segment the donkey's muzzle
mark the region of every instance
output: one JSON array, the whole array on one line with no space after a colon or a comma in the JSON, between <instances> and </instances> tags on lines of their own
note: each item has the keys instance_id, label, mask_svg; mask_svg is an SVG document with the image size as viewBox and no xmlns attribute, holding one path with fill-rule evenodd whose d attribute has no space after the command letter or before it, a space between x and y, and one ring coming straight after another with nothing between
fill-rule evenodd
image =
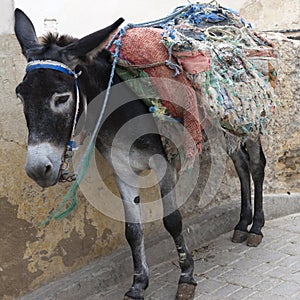
<instances>
[{"instance_id":1,"label":"donkey's muzzle","mask_svg":"<svg viewBox=\"0 0 300 300\"><path fill-rule=\"evenodd\" d=\"M44 143L32 146L28 146L28 149L26 165L26 172L28 176L38 183L41 187L48 187L53 185L57 183L59 177L61 161L64 152L64 148L59 148L49 143Z\"/></svg>"}]
</instances>

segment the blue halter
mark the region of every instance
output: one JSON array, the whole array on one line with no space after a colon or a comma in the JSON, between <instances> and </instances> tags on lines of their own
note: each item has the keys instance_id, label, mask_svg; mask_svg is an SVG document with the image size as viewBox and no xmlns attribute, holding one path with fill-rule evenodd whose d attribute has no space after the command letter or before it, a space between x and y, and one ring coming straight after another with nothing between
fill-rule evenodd
<instances>
[{"instance_id":1,"label":"blue halter","mask_svg":"<svg viewBox=\"0 0 300 300\"><path fill-rule=\"evenodd\" d=\"M26 68L26 72L29 72L36 69L49 69L58 71L64 73L64 74L72 76L76 79L77 79L80 74L81 73L76 73L73 71L66 65L62 63L56 61L48 60L36 60L28 63Z\"/></svg>"}]
</instances>

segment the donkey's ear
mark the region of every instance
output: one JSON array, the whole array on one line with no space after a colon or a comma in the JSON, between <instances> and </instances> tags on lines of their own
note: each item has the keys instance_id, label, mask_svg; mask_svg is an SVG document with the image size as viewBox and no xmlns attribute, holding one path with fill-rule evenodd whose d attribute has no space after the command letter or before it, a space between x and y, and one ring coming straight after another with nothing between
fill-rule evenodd
<instances>
[{"instance_id":1,"label":"donkey's ear","mask_svg":"<svg viewBox=\"0 0 300 300\"><path fill-rule=\"evenodd\" d=\"M16 8L15 13L15 33L18 40L22 49L22 52L27 59L27 53L29 49L35 48L40 46L37 37L34 26L33 25L31 21L22 10Z\"/></svg>"},{"instance_id":2,"label":"donkey's ear","mask_svg":"<svg viewBox=\"0 0 300 300\"><path fill-rule=\"evenodd\" d=\"M78 62L80 60L85 61L94 56L100 51L104 48L106 42L111 34L115 32L118 27L124 22L124 18L120 18L111 25L105 28L84 37L63 48L62 51L69 63L70 67L74 67Z\"/></svg>"}]
</instances>

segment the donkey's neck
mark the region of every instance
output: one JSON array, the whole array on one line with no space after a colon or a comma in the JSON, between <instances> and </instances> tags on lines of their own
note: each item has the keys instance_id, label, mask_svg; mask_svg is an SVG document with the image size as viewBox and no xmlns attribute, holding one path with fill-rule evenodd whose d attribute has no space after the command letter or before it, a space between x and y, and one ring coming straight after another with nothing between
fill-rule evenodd
<instances>
[{"instance_id":1,"label":"donkey's neck","mask_svg":"<svg viewBox=\"0 0 300 300\"><path fill-rule=\"evenodd\" d=\"M99 94L107 89L111 73L112 66L108 61L107 57L103 57L103 55L99 55L93 60L92 64L77 67L81 72L82 70L82 74L79 78L79 82L80 90L84 93L87 98L88 103L92 101ZM120 81L117 75L114 75L114 84Z\"/></svg>"}]
</instances>

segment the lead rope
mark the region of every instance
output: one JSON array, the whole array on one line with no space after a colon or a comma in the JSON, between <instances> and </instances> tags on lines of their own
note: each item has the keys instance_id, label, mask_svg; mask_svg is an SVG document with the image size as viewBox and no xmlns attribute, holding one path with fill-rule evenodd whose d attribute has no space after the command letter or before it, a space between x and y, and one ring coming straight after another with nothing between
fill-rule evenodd
<instances>
[{"instance_id":1,"label":"lead rope","mask_svg":"<svg viewBox=\"0 0 300 300\"><path fill-rule=\"evenodd\" d=\"M163 18L153 21L137 24L128 24L123 28L120 29L113 37L107 45L105 49L109 49L113 45L115 45L114 53L112 53L113 59L112 63L112 67L108 84L102 108L94 130L92 134L86 150L77 167L75 173L76 178L68 192L64 197L57 209L55 209L43 222L38 223L38 227L44 225L52 219L62 219L69 215L72 210L77 206L76 193L82 180L85 175L89 165L90 159L94 150L94 142L98 133L105 111L108 101L117 63L119 57L119 53L122 46L122 39L128 29L138 27L150 27L154 26L159 25L170 20L180 14L185 10L193 4L188 4L188 5L181 7L171 14ZM71 202L65 210L61 212L61 211L67 204L71 197ZM75 126L73 129L75 133ZM78 89L78 83L77 86Z\"/></svg>"},{"instance_id":2,"label":"lead rope","mask_svg":"<svg viewBox=\"0 0 300 300\"><path fill-rule=\"evenodd\" d=\"M81 75L81 71L78 73L74 73L75 84L76 104L75 113L72 130L70 141L68 142L66 151L64 157L64 161L62 162L61 171L61 175L59 181L62 182L71 182L76 180L76 173L69 175L69 169L72 157L73 157L73 151L77 149L77 146L75 140L75 130L79 112L80 100L80 96L78 82L77 78ZM85 104L84 102L84 113L86 116L86 111Z\"/></svg>"}]
</instances>

